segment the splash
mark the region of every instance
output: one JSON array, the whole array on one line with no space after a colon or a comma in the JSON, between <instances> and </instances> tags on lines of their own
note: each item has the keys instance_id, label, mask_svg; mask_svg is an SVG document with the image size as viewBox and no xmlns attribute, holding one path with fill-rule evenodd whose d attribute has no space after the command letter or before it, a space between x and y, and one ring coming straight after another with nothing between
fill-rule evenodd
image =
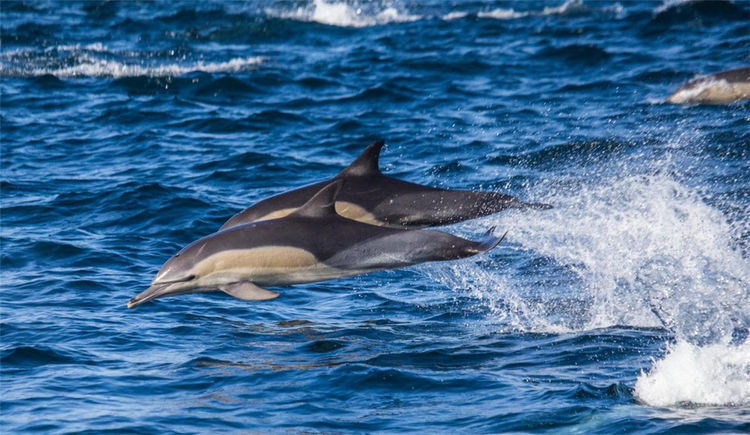
<instances>
[{"instance_id":1,"label":"splash","mask_svg":"<svg viewBox=\"0 0 750 435\"><path fill-rule=\"evenodd\" d=\"M750 341L746 341L740 345L714 344L700 347L682 340L674 344L664 358L656 362L649 373L643 373L639 376L635 386L635 395L639 400L648 405L662 407L677 406L693 406L720 405L737 406L750 404Z\"/></svg>"},{"instance_id":2,"label":"splash","mask_svg":"<svg viewBox=\"0 0 750 435\"><path fill-rule=\"evenodd\" d=\"M499 332L524 331L540 331L558 333L569 332L570 328L566 325L549 320L548 317L540 314L544 309L539 303L525 298L516 292L513 284L504 274L494 273L475 263L467 261L449 264L429 264L421 265L418 271L448 287L469 292L500 326Z\"/></svg>"},{"instance_id":3,"label":"splash","mask_svg":"<svg viewBox=\"0 0 750 435\"><path fill-rule=\"evenodd\" d=\"M303 7L299 7L295 11L278 14L268 9L267 14L272 16L277 15L283 18L312 22L341 27L366 27L385 24L406 22L420 20L421 16L409 14L393 6L379 8L375 5L366 3L360 4L356 3L352 4L344 2L330 2L323 0L314 0L313 4Z\"/></svg>"},{"instance_id":4,"label":"splash","mask_svg":"<svg viewBox=\"0 0 750 435\"><path fill-rule=\"evenodd\" d=\"M734 405L750 403L750 262L743 256L740 244L743 218L731 225L725 214L704 202L696 192L665 173L632 175L633 165L621 162L622 168L598 168L597 174L614 174L599 178L561 177L552 191L529 195L537 200L554 204L553 210L504 213L465 225L483 227L492 224L508 230L509 248L521 249L531 256L568 271L572 278L570 283L528 282L529 272L512 276L514 268L496 264L459 263L443 275L427 272L434 278L452 288L468 291L498 319L502 329L545 332L578 331L622 325L641 327L665 327L673 332L675 341L664 358L655 362L651 370L639 376L635 390L637 396L643 403L654 406ZM544 267L535 266L535 274L545 275ZM558 268L549 277L561 276Z\"/></svg>"},{"instance_id":5,"label":"splash","mask_svg":"<svg viewBox=\"0 0 750 435\"><path fill-rule=\"evenodd\" d=\"M538 293L538 283L527 284L524 275L505 285L513 289L496 292L497 277L480 275L462 262L453 272L458 276L472 276L483 300L496 299L495 305L524 306L523 316L517 316L511 326L521 330L547 331L591 329L620 325L659 327L664 322L679 332L679 337L698 344L712 342L750 323L744 313L750 312L750 267L734 244L736 232L720 211L706 204L690 189L664 175L642 175L609 179L596 184L572 179L559 181L558 188L546 198L532 197L556 205L552 210L533 212L511 212L484 219L501 228L509 230L508 240L542 262L549 260L572 276L572 282L563 291L568 299L549 300L533 303L529 300L513 300ZM437 279L453 288L464 288L444 276ZM507 275L505 268L498 268L497 274ZM483 227L491 223L479 223Z\"/></svg>"}]
</instances>

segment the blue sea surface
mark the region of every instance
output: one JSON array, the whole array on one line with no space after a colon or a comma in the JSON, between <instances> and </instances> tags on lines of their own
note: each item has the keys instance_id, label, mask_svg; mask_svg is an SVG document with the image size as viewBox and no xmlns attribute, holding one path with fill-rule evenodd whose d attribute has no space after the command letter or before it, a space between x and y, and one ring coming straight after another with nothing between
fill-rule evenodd
<instances>
[{"instance_id":1,"label":"blue sea surface","mask_svg":"<svg viewBox=\"0 0 750 435\"><path fill-rule=\"evenodd\" d=\"M750 432L750 101L721 105L668 105L662 101L681 84L695 76L750 65L750 2L410 1L226 1L98 2L3 1L0 5L0 249L0 427L2 432L309 432L313 433L386 432L463 433L538 432L614 433ZM550 210L511 210L440 229L475 240L492 226L509 233L501 245L487 253L459 261L431 263L332 281L272 288L282 296L269 302L247 302L216 292L160 299L129 310L125 303L148 286L161 264L185 245L217 230L233 214L270 195L332 177L378 137L387 140L380 161L386 175L426 185L501 192L555 206Z\"/></svg>"}]
</instances>

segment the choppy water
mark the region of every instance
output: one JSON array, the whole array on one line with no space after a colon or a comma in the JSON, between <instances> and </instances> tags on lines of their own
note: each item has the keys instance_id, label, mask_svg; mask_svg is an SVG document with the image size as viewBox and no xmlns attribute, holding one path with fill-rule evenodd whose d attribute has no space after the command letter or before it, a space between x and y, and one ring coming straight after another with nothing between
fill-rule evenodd
<instances>
[{"instance_id":1,"label":"choppy water","mask_svg":"<svg viewBox=\"0 0 750 435\"><path fill-rule=\"evenodd\" d=\"M313 2L2 2L0 64L2 167L1 413L2 431L235 431L239 430L491 432L750 431L750 103L685 107L660 104L678 85L694 76L750 64L750 7L747 3L453 2ZM162 262L188 242L212 232L237 211L266 196L332 176L374 138L388 140L382 159L386 174L422 184L500 191L556 205L551 211L513 211L453 226L446 230L473 238L492 225L509 231L505 243L490 253L458 262L430 264L334 281L280 288L282 298L251 304L216 293L174 297L126 311L126 301L145 288Z\"/></svg>"}]
</instances>

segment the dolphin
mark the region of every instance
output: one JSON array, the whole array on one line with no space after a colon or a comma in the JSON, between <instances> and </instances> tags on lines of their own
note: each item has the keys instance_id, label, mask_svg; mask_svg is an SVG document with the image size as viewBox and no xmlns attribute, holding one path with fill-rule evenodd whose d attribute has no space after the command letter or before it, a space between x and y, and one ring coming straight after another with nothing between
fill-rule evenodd
<instances>
[{"instance_id":1,"label":"dolphin","mask_svg":"<svg viewBox=\"0 0 750 435\"><path fill-rule=\"evenodd\" d=\"M681 104L689 103L704 104L726 104L746 99L750 99L750 66L732 70L699 77L690 81L676 90L675 92L666 99L666 103Z\"/></svg>"},{"instance_id":2,"label":"dolphin","mask_svg":"<svg viewBox=\"0 0 750 435\"><path fill-rule=\"evenodd\" d=\"M248 223L282 217L288 215L301 206L323 187L335 180L346 180L336 203L336 210L341 216L374 225L398 228L420 228L450 224L495 213L507 208L524 208L547 209L551 205L523 202L513 197L499 193L441 189L407 182L385 176L379 171L378 159L385 141L379 140L369 145L357 159L332 179L309 185L265 199L239 212L222 225L221 230Z\"/></svg>"},{"instance_id":3,"label":"dolphin","mask_svg":"<svg viewBox=\"0 0 750 435\"><path fill-rule=\"evenodd\" d=\"M505 236L495 237L490 229L482 240L476 242L439 231L390 228L374 226L345 218L336 213L336 197L344 181L336 180L323 188L301 207L284 217L236 226L210 235L193 242L169 259L160 269L149 288L131 299L126 306L131 308L153 299L173 295L220 290L242 300L268 300L278 297L279 293L260 287L314 282L403 267L423 262L459 259L490 250L499 244Z\"/></svg>"}]
</instances>

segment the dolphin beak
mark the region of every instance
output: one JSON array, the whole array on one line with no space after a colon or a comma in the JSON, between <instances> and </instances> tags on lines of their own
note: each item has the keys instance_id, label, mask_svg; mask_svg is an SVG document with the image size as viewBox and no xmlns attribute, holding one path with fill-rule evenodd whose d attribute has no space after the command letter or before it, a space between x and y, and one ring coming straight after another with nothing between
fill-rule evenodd
<instances>
[{"instance_id":1,"label":"dolphin beak","mask_svg":"<svg viewBox=\"0 0 750 435\"><path fill-rule=\"evenodd\" d=\"M147 289L134 297L127 302L127 308L132 308L143 303L156 298L163 296L166 292L163 291L170 285L168 284L156 284L151 286Z\"/></svg>"},{"instance_id":2,"label":"dolphin beak","mask_svg":"<svg viewBox=\"0 0 750 435\"><path fill-rule=\"evenodd\" d=\"M166 296L189 293L197 286L191 286L190 282L196 278L194 274L178 279L166 281L162 280L158 282L154 281L149 288L132 298L127 304L127 308L131 308L153 299Z\"/></svg>"}]
</instances>

